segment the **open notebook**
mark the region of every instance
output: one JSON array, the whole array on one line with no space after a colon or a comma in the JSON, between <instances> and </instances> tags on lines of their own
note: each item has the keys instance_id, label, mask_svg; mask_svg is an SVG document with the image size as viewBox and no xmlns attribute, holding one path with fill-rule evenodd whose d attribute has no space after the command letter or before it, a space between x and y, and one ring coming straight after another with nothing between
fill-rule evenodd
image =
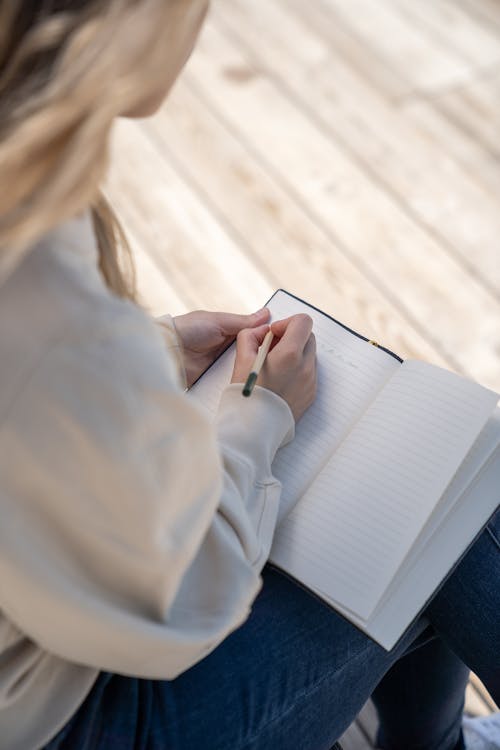
<instances>
[{"instance_id":1,"label":"open notebook","mask_svg":"<svg viewBox=\"0 0 500 750\"><path fill-rule=\"evenodd\" d=\"M279 520L269 560L308 587L384 647L391 649L498 507L500 496L500 410L496 393L454 373L418 360L404 360L352 331L324 313L283 290L278 290L267 304L274 320L305 311L313 318L313 328L317 341L318 391L316 400L297 425L295 439L277 452L272 472L283 484ZM234 344L210 367L189 391L211 413L215 413L221 392L230 379L235 351Z\"/></svg>"}]
</instances>

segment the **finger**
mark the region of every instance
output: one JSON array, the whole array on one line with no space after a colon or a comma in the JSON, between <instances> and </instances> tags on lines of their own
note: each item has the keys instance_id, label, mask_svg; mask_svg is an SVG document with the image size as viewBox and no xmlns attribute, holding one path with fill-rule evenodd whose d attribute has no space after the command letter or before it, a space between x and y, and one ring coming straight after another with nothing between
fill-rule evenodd
<instances>
[{"instance_id":1,"label":"finger","mask_svg":"<svg viewBox=\"0 0 500 750\"><path fill-rule=\"evenodd\" d=\"M219 324L221 329L225 335L235 335L241 330L247 328L253 328L262 324L269 320L270 314L268 308L262 308L262 309L254 313L247 315L243 315L228 313L219 313Z\"/></svg>"},{"instance_id":2,"label":"finger","mask_svg":"<svg viewBox=\"0 0 500 750\"><path fill-rule=\"evenodd\" d=\"M287 327L293 316L288 316L290 317L271 322L270 326L273 331L274 335L279 338L283 335Z\"/></svg>"},{"instance_id":3,"label":"finger","mask_svg":"<svg viewBox=\"0 0 500 750\"><path fill-rule=\"evenodd\" d=\"M257 355L257 352L262 343L269 329L268 323L254 328L247 328L240 330L237 336L237 345L238 355L253 358Z\"/></svg>"},{"instance_id":4,"label":"finger","mask_svg":"<svg viewBox=\"0 0 500 750\"><path fill-rule=\"evenodd\" d=\"M311 358L315 358L317 349L315 334L311 333L309 338L306 343L303 352L304 359L311 357Z\"/></svg>"},{"instance_id":5,"label":"finger","mask_svg":"<svg viewBox=\"0 0 500 750\"><path fill-rule=\"evenodd\" d=\"M281 320L273 321L271 325L273 332L276 336L282 337L291 326L295 327L298 326L305 326L304 331L307 330L308 325L309 334L312 329L312 319L309 315L301 313L293 315Z\"/></svg>"},{"instance_id":6,"label":"finger","mask_svg":"<svg viewBox=\"0 0 500 750\"><path fill-rule=\"evenodd\" d=\"M312 371L314 380L317 381L317 359L316 352L317 354L316 341L313 333L306 344L304 348L303 356L303 360L306 365L312 367Z\"/></svg>"},{"instance_id":7,"label":"finger","mask_svg":"<svg viewBox=\"0 0 500 750\"><path fill-rule=\"evenodd\" d=\"M297 314L287 319L271 323L271 329L276 336L280 337L280 343L285 343L292 348L302 352L311 334L313 322L311 317L306 314Z\"/></svg>"},{"instance_id":8,"label":"finger","mask_svg":"<svg viewBox=\"0 0 500 750\"><path fill-rule=\"evenodd\" d=\"M289 322L293 316L289 316L289 317L270 323L270 327L273 332L274 336L270 347L270 351L274 349L276 345L278 345L281 338L284 333Z\"/></svg>"}]
</instances>

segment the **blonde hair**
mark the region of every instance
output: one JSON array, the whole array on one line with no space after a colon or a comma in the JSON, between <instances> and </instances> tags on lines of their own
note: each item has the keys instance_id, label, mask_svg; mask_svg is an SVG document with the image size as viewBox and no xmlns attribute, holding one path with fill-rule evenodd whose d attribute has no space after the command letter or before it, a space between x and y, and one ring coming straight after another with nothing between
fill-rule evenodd
<instances>
[{"instance_id":1,"label":"blonde hair","mask_svg":"<svg viewBox=\"0 0 500 750\"><path fill-rule=\"evenodd\" d=\"M100 192L100 184L107 167L109 137L113 120L117 115L129 112L157 90L165 79L169 45L176 46L176 37L190 21L189 16L203 0L89 0L77 3L69 0L0 0L0 273L7 272L37 239L58 224L91 207L100 256L100 267L108 286L121 296L134 297L134 275L125 271L119 255L120 246L127 254L128 246L113 212Z\"/></svg>"}]
</instances>

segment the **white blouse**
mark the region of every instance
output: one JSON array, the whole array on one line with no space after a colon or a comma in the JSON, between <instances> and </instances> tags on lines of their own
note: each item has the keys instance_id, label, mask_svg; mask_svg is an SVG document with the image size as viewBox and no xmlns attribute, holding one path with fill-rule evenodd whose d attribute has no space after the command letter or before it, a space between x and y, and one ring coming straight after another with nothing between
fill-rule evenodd
<instances>
[{"instance_id":1,"label":"white blouse","mask_svg":"<svg viewBox=\"0 0 500 750\"><path fill-rule=\"evenodd\" d=\"M101 670L142 677L172 679L205 656L246 619L261 583L259 574L269 554L280 498L280 483L272 476L271 463L278 448L294 436L294 417L285 401L270 391L257 387L251 399L241 399L240 386L230 384L223 393L215 426L210 423L197 405L184 394L173 358L158 325L136 305L113 296L106 288L97 267L97 252L89 213L57 228L37 243L0 288L0 750L35 750L50 740L80 706Z\"/></svg>"}]
</instances>

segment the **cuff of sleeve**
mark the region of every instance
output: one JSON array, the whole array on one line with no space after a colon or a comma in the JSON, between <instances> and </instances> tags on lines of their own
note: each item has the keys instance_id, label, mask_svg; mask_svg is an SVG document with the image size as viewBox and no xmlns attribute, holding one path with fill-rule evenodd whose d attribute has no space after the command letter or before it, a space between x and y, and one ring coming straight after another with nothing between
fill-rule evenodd
<instances>
[{"instance_id":1,"label":"cuff of sleeve","mask_svg":"<svg viewBox=\"0 0 500 750\"><path fill-rule=\"evenodd\" d=\"M175 362L180 383L185 391L187 388L187 381L182 344L177 333L174 318L168 314L155 319L155 321L160 327L166 347L173 357Z\"/></svg>"},{"instance_id":2,"label":"cuff of sleeve","mask_svg":"<svg viewBox=\"0 0 500 750\"><path fill-rule=\"evenodd\" d=\"M295 433L295 423L293 415L286 401L269 389L256 385L251 396L247 399L242 396L242 384L230 384L223 390L217 416L217 428L219 439L226 445L255 461L265 472L267 476L271 477L271 464L278 449L292 440Z\"/></svg>"}]
</instances>

